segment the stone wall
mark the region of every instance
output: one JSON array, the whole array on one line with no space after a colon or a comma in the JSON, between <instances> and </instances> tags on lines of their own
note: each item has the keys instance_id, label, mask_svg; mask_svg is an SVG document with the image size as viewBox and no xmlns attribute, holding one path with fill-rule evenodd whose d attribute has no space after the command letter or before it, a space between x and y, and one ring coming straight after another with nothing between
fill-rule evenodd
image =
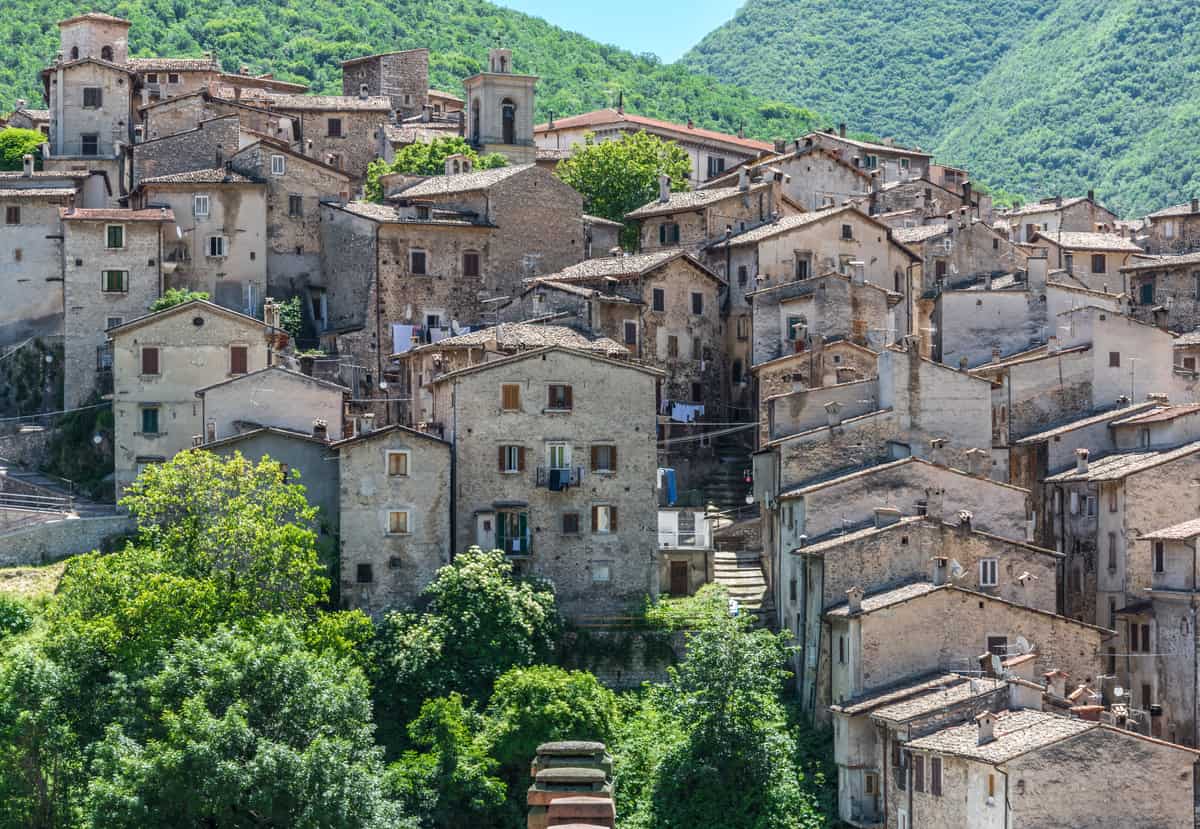
<instances>
[{"instance_id":1,"label":"stone wall","mask_svg":"<svg viewBox=\"0 0 1200 829\"><path fill-rule=\"evenodd\" d=\"M62 278L62 227L58 209L72 202L69 196L34 196L27 190L0 190L0 215L5 215L5 222L0 224L0 282L4 287L4 301L0 311L0 346L15 344L31 336L61 333L63 311ZM19 223L8 224L6 211L10 206L19 209Z\"/></svg>"},{"instance_id":2,"label":"stone wall","mask_svg":"<svg viewBox=\"0 0 1200 829\"><path fill-rule=\"evenodd\" d=\"M422 107L428 102L428 74L429 50L422 48L374 56L360 60L342 68L343 96L358 96L364 83L368 95L389 97L393 109L404 118L422 114Z\"/></svg>"},{"instance_id":3,"label":"stone wall","mask_svg":"<svg viewBox=\"0 0 1200 829\"><path fill-rule=\"evenodd\" d=\"M240 121L235 114L198 122L193 128L180 131L133 145L133 173L135 186L143 179L194 171L221 168L239 149Z\"/></svg>"},{"instance_id":4,"label":"stone wall","mask_svg":"<svg viewBox=\"0 0 1200 829\"><path fill-rule=\"evenodd\" d=\"M344 171L353 178L358 189L365 180L368 164L380 155L382 144L382 132L390 117L387 109L361 109L316 111L307 109L290 110L285 106L277 106L278 112L296 119L300 125L298 137L304 153ZM335 118L341 120L341 136L330 136L329 121Z\"/></svg>"},{"instance_id":5,"label":"stone wall","mask_svg":"<svg viewBox=\"0 0 1200 829\"><path fill-rule=\"evenodd\" d=\"M613 690L627 690L640 689L644 683L665 683L668 679L667 667L686 659L686 634L682 632L668 633L594 629L578 632L567 631L560 643L560 652L564 667L592 672L602 684Z\"/></svg>"},{"instance_id":6,"label":"stone wall","mask_svg":"<svg viewBox=\"0 0 1200 829\"><path fill-rule=\"evenodd\" d=\"M109 548L135 529L132 517L125 515L60 520L19 529L7 534L0 534L0 565L5 567L48 563L68 556Z\"/></svg>"}]
</instances>

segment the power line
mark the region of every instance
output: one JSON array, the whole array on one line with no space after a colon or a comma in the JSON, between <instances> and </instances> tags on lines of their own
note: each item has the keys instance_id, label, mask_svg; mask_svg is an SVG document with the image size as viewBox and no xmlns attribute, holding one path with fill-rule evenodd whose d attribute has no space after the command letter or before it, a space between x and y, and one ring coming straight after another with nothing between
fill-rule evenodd
<instances>
[{"instance_id":1,"label":"power line","mask_svg":"<svg viewBox=\"0 0 1200 829\"><path fill-rule=\"evenodd\" d=\"M112 401L106 401L101 403L70 409L48 412L40 412L24 415L4 418L0 418L0 422L7 422L59 415L88 410L112 405Z\"/></svg>"},{"instance_id":2,"label":"power line","mask_svg":"<svg viewBox=\"0 0 1200 829\"><path fill-rule=\"evenodd\" d=\"M759 427L757 423L756 423L704 433L699 435L695 435L669 439L658 441L658 446L662 447L679 443L693 442L722 436Z\"/></svg>"}]
</instances>

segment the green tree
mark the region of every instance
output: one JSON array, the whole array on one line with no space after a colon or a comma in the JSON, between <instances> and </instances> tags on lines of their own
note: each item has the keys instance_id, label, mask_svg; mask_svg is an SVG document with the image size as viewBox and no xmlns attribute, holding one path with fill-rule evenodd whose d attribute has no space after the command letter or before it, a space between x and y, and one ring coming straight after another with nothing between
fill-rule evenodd
<instances>
[{"instance_id":1,"label":"green tree","mask_svg":"<svg viewBox=\"0 0 1200 829\"><path fill-rule=\"evenodd\" d=\"M397 151L391 164L377 158L368 167L365 194L368 200L377 202L382 201L383 193L378 181L380 176L392 173L406 173L425 176L443 175L445 171L445 159L451 155L462 154L470 160L474 169L489 169L507 166L507 158L499 153L480 155L464 138L457 136L434 138L432 142L414 142Z\"/></svg>"},{"instance_id":2,"label":"green tree","mask_svg":"<svg viewBox=\"0 0 1200 829\"><path fill-rule=\"evenodd\" d=\"M625 215L658 197L660 175L670 176L672 190L679 191L686 190L691 164L686 152L674 142L665 141L644 131L633 134L624 134L617 140L597 141L589 133L583 146L577 148L571 157L559 162L556 175L583 195L586 210L590 213L613 221L624 222ZM631 250L637 242L636 226L627 226L622 234L622 243Z\"/></svg>"},{"instance_id":3,"label":"green tree","mask_svg":"<svg viewBox=\"0 0 1200 829\"><path fill-rule=\"evenodd\" d=\"M372 676L381 735L393 751L405 742L400 726L414 717L422 700L458 691L468 700L481 703L489 697L494 681L509 668L549 662L562 627L551 590L542 583L514 578L511 565L500 551L485 552L473 547L440 570L421 596L424 613L392 613L380 624L373 647Z\"/></svg>"},{"instance_id":4,"label":"green tree","mask_svg":"<svg viewBox=\"0 0 1200 829\"><path fill-rule=\"evenodd\" d=\"M294 342L301 334L303 321L302 316L301 300L299 296L294 296L279 303L279 311L280 325Z\"/></svg>"},{"instance_id":5,"label":"green tree","mask_svg":"<svg viewBox=\"0 0 1200 829\"><path fill-rule=\"evenodd\" d=\"M150 305L149 311L154 312L160 311L174 306L197 300L210 300L210 295L206 292L175 288L171 288L166 291Z\"/></svg>"},{"instance_id":6,"label":"green tree","mask_svg":"<svg viewBox=\"0 0 1200 829\"><path fill-rule=\"evenodd\" d=\"M410 750L389 767L386 780L388 790L403 806L406 812L418 816L423 829L452 829L463 826L482 828L496 825L498 810L505 800L505 784L495 776L497 762L488 755L478 736L482 728L483 718L463 702L461 695L454 693L446 697L428 700L422 705L419 716L408 727L409 739L420 751Z\"/></svg>"},{"instance_id":7,"label":"green tree","mask_svg":"<svg viewBox=\"0 0 1200 829\"><path fill-rule=\"evenodd\" d=\"M11 171L23 169L25 155L30 154L34 156L36 166L40 168L41 156L41 145L48 140L40 131L17 128L5 128L0 130L0 170L7 170Z\"/></svg>"},{"instance_id":8,"label":"green tree","mask_svg":"<svg viewBox=\"0 0 1200 829\"><path fill-rule=\"evenodd\" d=\"M95 751L96 761L83 806L85 825L102 829L164 827L394 827L401 817L398 808L383 797L381 751L374 745L367 683L361 672L348 661L307 651L292 623L274 619L250 634L224 628L205 640L181 639L158 674L144 683L149 701L146 721L136 730L113 724Z\"/></svg>"}]
</instances>

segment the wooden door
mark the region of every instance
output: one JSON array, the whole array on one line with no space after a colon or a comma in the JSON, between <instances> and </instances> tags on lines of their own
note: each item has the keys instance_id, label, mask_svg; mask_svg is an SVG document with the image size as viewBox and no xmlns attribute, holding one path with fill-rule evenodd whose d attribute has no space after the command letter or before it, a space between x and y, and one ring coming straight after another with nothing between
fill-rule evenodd
<instances>
[{"instance_id":1,"label":"wooden door","mask_svg":"<svg viewBox=\"0 0 1200 829\"><path fill-rule=\"evenodd\" d=\"M670 564L670 591L671 595L680 596L684 596L688 595L689 580L688 576L689 564L685 561L672 561Z\"/></svg>"}]
</instances>

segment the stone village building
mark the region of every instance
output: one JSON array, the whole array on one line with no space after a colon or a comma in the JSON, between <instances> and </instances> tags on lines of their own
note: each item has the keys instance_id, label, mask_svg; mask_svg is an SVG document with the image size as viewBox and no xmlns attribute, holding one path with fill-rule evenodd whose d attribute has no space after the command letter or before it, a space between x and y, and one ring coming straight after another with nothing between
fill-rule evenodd
<instances>
[{"instance_id":1,"label":"stone village building","mask_svg":"<svg viewBox=\"0 0 1200 829\"><path fill-rule=\"evenodd\" d=\"M235 374L230 378L196 390L194 395L200 400L200 421L203 425L203 439L205 443L219 441L241 432L266 427L271 427L301 434L314 433L313 423L320 422L318 433L329 441L337 441L346 436L346 400L350 391L339 385L275 364L257 371Z\"/></svg>"},{"instance_id":2,"label":"stone village building","mask_svg":"<svg viewBox=\"0 0 1200 829\"><path fill-rule=\"evenodd\" d=\"M1140 321L1154 324L1172 331L1191 332L1200 327L1200 252L1175 256L1158 256L1134 260L1120 269L1125 288L1131 300L1130 315Z\"/></svg>"},{"instance_id":3,"label":"stone village building","mask_svg":"<svg viewBox=\"0 0 1200 829\"><path fill-rule=\"evenodd\" d=\"M1093 290L1124 292L1126 281L1121 271L1143 253L1143 249L1131 240L1111 232L1070 232L1060 231L1056 233L1040 232L1034 237L1033 244L1047 250L1051 266L1061 269L1084 286Z\"/></svg>"},{"instance_id":4,"label":"stone village building","mask_svg":"<svg viewBox=\"0 0 1200 829\"><path fill-rule=\"evenodd\" d=\"M1159 255L1164 254L1185 254L1195 251L1200 244L1200 199L1192 198L1189 202L1165 208L1150 214L1146 218L1147 225L1143 239L1148 253Z\"/></svg>"},{"instance_id":5,"label":"stone village building","mask_svg":"<svg viewBox=\"0 0 1200 829\"><path fill-rule=\"evenodd\" d=\"M796 140L791 151L775 152L744 163L722 175L704 182L697 189L721 188L735 185L743 169L747 172L751 181L771 179L779 183L781 194L792 204L808 211L816 211L850 203L867 205L875 182L871 174L841 158L836 152L818 146L809 138Z\"/></svg>"},{"instance_id":6,"label":"stone village building","mask_svg":"<svg viewBox=\"0 0 1200 829\"><path fill-rule=\"evenodd\" d=\"M1038 235L1055 237L1061 232L1095 233L1102 227L1112 228L1119 217L1096 201L1090 190L1086 196L1064 199L1060 195L998 213L996 226L1015 242L1034 243Z\"/></svg>"}]
</instances>

